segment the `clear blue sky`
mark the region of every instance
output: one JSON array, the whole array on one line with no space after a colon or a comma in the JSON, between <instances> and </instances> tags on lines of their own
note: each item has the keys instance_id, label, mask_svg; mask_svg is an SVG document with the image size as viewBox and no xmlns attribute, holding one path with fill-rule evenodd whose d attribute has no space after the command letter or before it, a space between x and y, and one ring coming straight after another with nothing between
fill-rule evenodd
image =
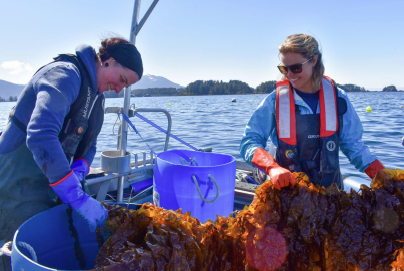
<instances>
[{"instance_id":1,"label":"clear blue sky","mask_svg":"<svg viewBox=\"0 0 404 271\"><path fill-rule=\"evenodd\" d=\"M340 83L353 83L371 90L393 84L404 91L404 1L394 0L348 0L331 1L307 0L303 1L239 0L160 0L153 12L137 37L136 44L142 55L146 73L165 77L184 86L195 80L224 80L236 79L246 82L253 88L262 82L281 78L276 67L279 63L278 47L289 34L302 33L313 35L321 43L326 70L326 74ZM116 34L129 38L134 0L113 1L109 0L24 0L18 1L0 0L0 79L16 83L26 83L35 71L59 53L73 53L77 44L86 43L98 48L101 39ZM141 4L141 18L153 1L143 0Z\"/></svg>"}]
</instances>

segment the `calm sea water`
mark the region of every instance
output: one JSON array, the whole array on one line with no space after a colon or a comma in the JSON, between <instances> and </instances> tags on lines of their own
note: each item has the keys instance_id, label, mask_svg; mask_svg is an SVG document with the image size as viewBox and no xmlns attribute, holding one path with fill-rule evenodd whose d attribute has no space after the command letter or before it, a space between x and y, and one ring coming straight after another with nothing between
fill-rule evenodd
<instances>
[{"instance_id":1,"label":"calm sea water","mask_svg":"<svg viewBox=\"0 0 404 271\"><path fill-rule=\"evenodd\" d=\"M259 104L267 95L206 96L184 97L153 97L131 98L131 102L138 108L162 108L168 110L172 118L172 133L196 148L212 147L214 152L232 155L238 160L242 160L239 151L239 146L246 124ZM404 93L348 93L349 98L353 104L362 122L364 130L363 140L386 167L404 169L404 148L401 144L401 139L404 135L404 109L399 107L404 105ZM113 126L117 119L117 114L106 114L104 124L98 139L97 154L91 167L100 167L100 151L116 149L117 143L118 125ZM142 136L157 153L163 151L165 135L161 132L140 119L136 117L131 119ZM128 151L133 152L148 151L147 146L136 133L132 132L128 135ZM341 170L343 175L347 175L365 177L366 175L355 169L340 151ZM0 103L0 130L4 129L10 109L14 106L15 102ZM140 113L144 116L165 129L167 128L167 119L164 113ZM116 99L106 99L106 106L123 106L123 98ZM171 138L168 149L189 149L185 146ZM371 113L366 112L367 105L373 108ZM232 98L236 98L238 102L231 102Z\"/></svg>"}]
</instances>

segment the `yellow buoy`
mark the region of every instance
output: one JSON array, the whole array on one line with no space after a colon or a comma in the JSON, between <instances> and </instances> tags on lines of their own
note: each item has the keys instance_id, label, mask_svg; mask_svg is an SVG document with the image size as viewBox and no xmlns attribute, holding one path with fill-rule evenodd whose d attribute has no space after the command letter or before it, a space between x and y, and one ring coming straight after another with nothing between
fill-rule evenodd
<instances>
[{"instance_id":1,"label":"yellow buoy","mask_svg":"<svg viewBox=\"0 0 404 271\"><path fill-rule=\"evenodd\" d=\"M366 112L371 112L372 110L373 109L369 106L366 108Z\"/></svg>"}]
</instances>

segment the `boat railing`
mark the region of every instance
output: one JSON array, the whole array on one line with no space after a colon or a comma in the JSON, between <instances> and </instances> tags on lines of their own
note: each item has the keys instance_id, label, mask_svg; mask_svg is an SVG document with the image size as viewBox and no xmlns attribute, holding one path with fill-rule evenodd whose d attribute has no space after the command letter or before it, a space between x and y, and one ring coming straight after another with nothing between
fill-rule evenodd
<instances>
[{"instance_id":1,"label":"boat railing","mask_svg":"<svg viewBox=\"0 0 404 271\"><path fill-rule=\"evenodd\" d=\"M153 151L148 151L150 158L147 160L147 153L144 151L140 152L141 160L138 153L133 153L134 157L134 161L130 161L131 154L127 155L129 165L127 167L123 167L118 163L126 163L126 157L119 152L103 151L101 154L101 169L92 169L92 173L87 180L87 185L91 187L91 194L96 194L96 199L100 201L104 200L109 190L113 189L117 191L116 202L123 202L123 190L128 186L152 177L155 159ZM172 122L171 116L167 110L158 108L136 108L134 104L129 109L127 114L128 118L135 117L138 112L164 113L166 115L168 122L165 141L164 144L164 151L167 151L171 132ZM107 107L105 110L105 114L116 113L119 118L123 111L123 107ZM118 138L118 150L121 143L123 134L121 132ZM109 152L108 156L102 155L107 152ZM122 127L120 127L120 131L122 131ZM118 170L124 168L126 170ZM112 152L114 155L110 156Z\"/></svg>"},{"instance_id":2,"label":"boat railing","mask_svg":"<svg viewBox=\"0 0 404 271\"><path fill-rule=\"evenodd\" d=\"M127 115L129 118L134 117L136 116L137 112L159 112L164 113L167 117L168 121L168 125L166 133L166 137L164 145L164 151L167 151L168 147L169 140L171 132L172 123L172 119L171 116L167 110L158 108L136 108L134 104L132 104L128 111ZM111 113L115 113L119 115L121 115L123 111L123 107L107 107L105 110L105 114ZM118 137L118 147L120 144L121 136L122 134Z\"/></svg>"}]
</instances>

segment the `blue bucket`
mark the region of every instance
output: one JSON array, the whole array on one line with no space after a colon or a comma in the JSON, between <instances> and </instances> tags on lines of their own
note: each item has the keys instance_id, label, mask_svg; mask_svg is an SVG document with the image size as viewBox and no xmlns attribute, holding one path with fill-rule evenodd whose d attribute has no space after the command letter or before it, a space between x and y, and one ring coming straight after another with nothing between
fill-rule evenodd
<instances>
[{"instance_id":1,"label":"blue bucket","mask_svg":"<svg viewBox=\"0 0 404 271\"><path fill-rule=\"evenodd\" d=\"M203 224L209 219L215 221L216 215L227 216L233 211L236 168L236 161L234 157L227 155L211 153L197 152L185 150L173 150L158 154L156 160L153 182L154 187L153 196L153 201L155 205L168 209L176 210L182 208L183 213L190 210L192 216L198 218Z\"/></svg>"},{"instance_id":2,"label":"blue bucket","mask_svg":"<svg viewBox=\"0 0 404 271\"><path fill-rule=\"evenodd\" d=\"M22 224L16 232L13 238L11 260L13 270L28 270L32 271L55 270L82 270L76 257L74 247L75 239L71 236L71 232L69 228L68 217L66 212L68 205L64 204L41 213L31 218ZM80 245L83 252L86 265L86 269L92 269L94 266L95 259L99 249L95 232L90 232L87 222L73 211L72 213L73 223L77 231ZM21 246L20 242L24 242L33 248L37 257L37 262L32 261L32 255L29 250Z\"/></svg>"},{"instance_id":3,"label":"blue bucket","mask_svg":"<svg viewBox=\"0 0 404 271\"><path fill-rule=\"evenodd\" d=\"M69 228L68 217L66 211L69 205L63 204L38 214L25 222L19 227L14 236L12 244L11 262L13 270L37 271L50 270L81 270L79 262L76 257L74 247L75 239L71 236L71 232ZM95 261L99 248L95 231L90 233L88 223L74 211L72 212L73 224L77 231L80 246L83 253L86 265L85 269L93 269ZM20 244L21 241L31 246L36 255L37 262L33 261L31 252ZM130 209L136 209L137 205L130 204Z\"/></svg>"}]
</instances>

